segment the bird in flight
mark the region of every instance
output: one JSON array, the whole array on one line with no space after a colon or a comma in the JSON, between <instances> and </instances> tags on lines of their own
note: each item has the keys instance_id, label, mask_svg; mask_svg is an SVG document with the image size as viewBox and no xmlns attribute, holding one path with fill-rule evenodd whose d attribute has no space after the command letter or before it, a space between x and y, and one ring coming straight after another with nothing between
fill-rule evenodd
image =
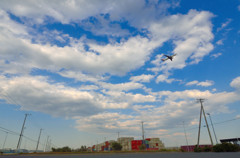
<instances>
[{"instance_id":1,"label":"bird in flight","mask_svg":"<svg viewBox=\"0 0 240 158\"><path fill-rule=\"evenodd\" d=\"M168 57L161 60L164 61L165 61L169 59L172 61L174 56L178 55L177 54L169 55L171 56L167 55L164 54L165 57Z\"/></svg>"}]
</instances>

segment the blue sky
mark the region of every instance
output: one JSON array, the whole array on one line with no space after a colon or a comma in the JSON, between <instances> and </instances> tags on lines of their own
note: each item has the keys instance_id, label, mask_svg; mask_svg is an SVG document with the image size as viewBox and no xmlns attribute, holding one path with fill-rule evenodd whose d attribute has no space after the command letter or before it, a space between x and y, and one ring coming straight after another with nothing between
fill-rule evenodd
<instances>
[{"instance_id":1,"label":"blue sky","mask_svg":"<svg viewBox=\"0 0 240 158\"><path fill-rule=\"evenodd\" d=\"M54 145L59 147L67 145L75 149L83 145L91 145L104 140L116 139L119 131L121 136L132 136L136 139L141 139L141 121L144 121L145 137L159 137L168 146L177 146L186 144L183 127L183 121L186 129L189 144L197 144L197 129L199 118L200 104L195 101L199 98L204 98L205 111L211 114L218 139L239 137L240 99L240 51L240 26L239 22L240 0L214 0L210 1L204 0L199 1L181 0L164 1L152 0L96 0L86 1L82 0L50 1L41 0L37 2L29 0L18 1L14 0L1 0L0 5L0 111L1 124L0 139L2 143L6 137L6 132L3 128L19 133L21 128L25 113L32 113L27 119L24 135L28 137L23 139L21 148L34 149L40 128L44 128L41 140L40 150L44 145L48 135ZM5 146L9 148L16 148L19 135L9 132ZM201 143L210 144L206 128L202 128ZM177 54L172 61L162 62L163 54L171 54Z\"/></svg>"}]
</instances>

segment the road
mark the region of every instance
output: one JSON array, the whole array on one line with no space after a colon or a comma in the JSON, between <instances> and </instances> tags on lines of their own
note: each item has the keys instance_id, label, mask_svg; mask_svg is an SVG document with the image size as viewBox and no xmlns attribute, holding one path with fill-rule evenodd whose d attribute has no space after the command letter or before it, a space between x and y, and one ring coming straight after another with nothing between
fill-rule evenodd
<instances>
[{"instance_id":1,"label":"road","mask_svg":"<svg viewBox=\"0 0 240 158\"><path fill-rule=\"evenodd\" d=\"M60 155L1 155L0 158L240 158L240 152L228 153L214 153L210 152L212 153L120 153L112 154L114 153L98 154L78 154L72 155L74 154Z\"/></svg>"}]
</instances>

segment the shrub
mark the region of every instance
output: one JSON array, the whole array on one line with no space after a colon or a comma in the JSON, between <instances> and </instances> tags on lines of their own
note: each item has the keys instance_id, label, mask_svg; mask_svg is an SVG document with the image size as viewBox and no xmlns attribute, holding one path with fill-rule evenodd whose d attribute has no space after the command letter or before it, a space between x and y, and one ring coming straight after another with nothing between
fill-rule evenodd
<instances>
[{"instance_id":1,"label":"shrub","mask_svg":"<svg viewBox=\"0 0 240 158\"><path fill-rule=\"evenodd\" d=\"M112 149L116 151L120 151L122 149L122 145L120 143L116 142L115 142L113 143L112 144Z\"/></svg>"},{"instance_id":2,"label":"shrub","mask_svg":"<svg viewBox=\"0 0 240 158\"><path fill-rule=\"evenodd\" d=\"M208 146L206 146L200 150L202 150L202 152L211 152L212 151L212 147Z\"/></svg>"},{"instance_id":3,"label":"shrub","mask_svg":"<svg viewBox=\"0 0 240 158\"><path fill-rule=\"evenodd\" d=\"M202 149L199 147L196 146L198 145L195 145L194 152L202 152Z\"/></svg>"},{"instance_id":4,"label":"shrub","mask_svg":"<svg viewBox=\"0 0 240 158\"><path fill-rule=\"evenodd\" d=\"M216 152L235 152L240 151L240 147L238 145L229 143L221 143L223 144L218 144L213 147L213 151Z\"/></svg>"},{"instance_id":5,"label":"shrub","mask_svg":"<svg viewBox=\"0 0 240 158\"><path fill-rule=\"evenodd\" d=\"M145 144L141 144L139 147L140 150L145 150L146 149L146 145Z\"/></svg>"},{"instance_id":6,"label":"shrub","mask_svg":"<svg viewBox=\"0 0 240 158\"><path fill-rule=\"evenodd\" d=\"M52 148L52 151L55 152L71 152L72 151L71 148L70 148L67 146L60 148Z\"/></svg>"}]
</instances>

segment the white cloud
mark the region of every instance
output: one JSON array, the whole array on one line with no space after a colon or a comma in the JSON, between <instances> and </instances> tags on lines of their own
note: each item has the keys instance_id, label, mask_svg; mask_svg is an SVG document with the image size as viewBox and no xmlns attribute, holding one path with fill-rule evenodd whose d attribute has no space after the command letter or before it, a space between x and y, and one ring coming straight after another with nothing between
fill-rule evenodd
<instances>
[{"instance_id":1,"label":"white cloud","mask_svg":"<svg viewBox=\"0 0 240 158\"><path fill-rule=\"evenodd\" d=\"M9 62L2 65L2 70L6 73L29 73L32 68L44 69L49 70L53 72L57 72L62 75L66 77L74 77L78 80L85 80L86 78L92 80L97 80L92 77L87 76L82 79L80 76L83 76L83 71L91 74L102 75L106 73L117 75L122 75L134 69L138 68L144 64L152 50L151 44L149 45L149 40L145 38L137 37L131 38L127 41L117 44L117 43L105 45L105 46L94 44L89 44L91 52L84 49L84 44L80 41L79 41L71 46L60 47L48 45L35 44L31 43L30 39L19 38L18 35L14 35L7 27L0 31L1 36L0 41L3 45L0 49L2 53L1 54L1 58ZM97 51L100 54L96 54ZM65 71L59 71L63 69Z\"/></svg>"},{"instance_id":2,"label":"white cloud","mask_svg":"<svg viewBox=\"0 0 240 158\"><path fill-rule=\"evenodd\" d=\"M110 14L109 18L113 21L126 20L130 22L130 24L136 27L147 27L150 22L156 19L164 13L165 13L168 8L173 8L178 6L179 4L174 2L170 3L165 1L161 2L155 1L149 1L146 6L146 1L142 0L134 1L136 0L119 1L105 0L97 1L99 0L85 1L63 0L60 3L58 0L54 0L50 1L44 0L38 3L33 2L30 0L25 0L21 2L16 1L12 0L4 0L0 2L0 4L2 9L7 10L18 16L22 17L26 17L30 19L29 22L33 21L36 23L43 23L47 16L55 19L53 20L59 21L63 23L69 23L75 21L80 21L88 18L92 16L95 16L103 14ZM135 18L140 17L142 18Z\"/></svg>"},{"instance_id":3,"label":"white cloud","mask_svg":"<svg viewBox=\"0 0 240 158\"><path fill-rule=\"evenodd\" d=\"M0 77L1 93L9 95L16 100L22 109L44 112L56 116L69 117L75 119L79 130L107 132L112 132L118 130L135 133L140 130L140 121L147 121L146 129L152 133L156 130L173 126L180 120L186 119L193 125L199 112L199 105L192 102L197 98L207 98L206 108L207 112L215 111L225 113L230 111L226 105L238 100L238 92L224 92L192 90L178 91L167 91L151 92L151 88L144 87L143 82L149 82L156 76L156 83L163 82L171 83L179 80L169 78L171 69L181 69L188 65L200 62L204 56L208 55L213 48L211 42L213 38L211 18L214 16L209 12L192 10L185 14L162 16L163 12L172 5L166 2L156 6L157 1L149 1L149 6L145 7L145 0L135 1L75 1L43 1L36 3L30 0L21 2L11 1L0 1L1 8L9 11L23 19L25 26L11 20L6 12L1 11L0 36L1 48L0 71L4 74L18 74L19 77ZM117 43L113 38L109 44L98 43L85 37L76 39L58 31L45 31L41 36L33 37L28 32L33 31L29 24L44 23L46 16L52 17L57 21L64 23L79 23L79 25L90 26L89 30L96 35L106 34L110 36L128 35L128 31L124 30L118 25L111 26L110 32L105 31L110 28L111 21L125 21L139 29L146 29L146 37L138 36L122 39ZM152 75L146 74L131 77L129 82L110 84L107 79L113 75L124 75L145 65L154 50L160 47L169 40L173 42L173 50L168 54L177 53L173 61L161 62L162 54L157 54L154 61L149 62L156 66L151 69L156 75ZM39 69L57 73L64 77L73 78L82 85L73 88L60 83L56 83L44 77L23 76L30 73L34 69ZM211 86L215 82L209 80L201 82L193 80L185 85ZM101 24L99 28L87 23L90 16L95 16ZM127 109L130 114L113 113L111 109ZM62 47L52 44L51 40L56 40L63 43L69 40L68 44ZM239 88L237 78L230 83L232 87ZM131 90L145 90L145 94L131 92ZM108 14L109 19L98 16L102 13ZM4 99L9 103L17 104L8 98ZM151 105L138 105L147 103ZM221 55L216 53L214 57ZM92 82L87 84L82 82ZM35 43L31 42L34 38ZM84 48L87 44L88 49ZM156 74L162 71L160 75Z\"/></svg>"},{"instance_id":4,"label":"white cloud","mask_svg":"<svg viewBox=\"0 0 240 158\"><path fill-rule=\"evenodd\" d=\"M188 86L194 85L206 87L211 86L215 83L213 81L205 80L207 81L200 82L196 80L195 80L187 83L185 84Z\"/></svg>"},{"instance_id":5,"label":"white cloud","mask_svg":"<svg viewBox=\"0 0 240 158\"><path fill-rule=\"evenodd\" d=\"M232 19L227 19L227 21L223 23L222 23L221 27L217 28L217 30L218 32L222 30L228 26L232 21Z\"/></svg>"},{"instance_id":6,"label":"white cloud","mask_svg":"<svg viewBox=\"0 0 240 158\"><path fill-rule=\"evenodd\" d=\"M215 83L213 81L209 81L207 80L203 82L200 82L196 85L206 87L211 86Z\"/></svg>"},{"instance_id":7,"label":"white cloud","mask_svg":"<svg viewBox=\"0 0 240 158\"><path fill-rule=\"evenodd\" d=\"M93 91L89 91L90 89L85 87L75 88L68 87L63 84L59 83L53 83L45 77L21 77L7 78L2 75L0 79L1 91L1 96L8 96L0 99L5 99L8 103L20 105L22 110L27 110L38 111L56 116L68 117L81 116L85 116L95 114L101 112L105 109L126 108L129 104L125 102L115 102L111 97L107 97ZM132 102L139 102L138 95L132 95ZM139 96L143 102L144 95ZM92 90L96 88L98 87L92 87Z\"/></svg>"},{"instance_id":8,"label":"white cloud","mask_svg":"<svg viewBox=\"0 0 240 158\"><path fill-rule=\"evenodd\" d=\"M139 83L132 82L128 82L124 83L114 84L104 82L100 82L98 83L103 89L113 91L127 91L137 89L143 88L143 85Z\"/></svg>"},{"instance_id":9,"label":"white cloud","mask_svg":"<svg viewBox=\"0 0 240 158\"><path fill-rule=\"evenodd\" d=\"M155 77L155 75L149 75L151 74L147 75L143 74L139 76L132 76L130 79L131 81L136 82L151 82L149 81Z\"/></svg>"},{"instance_id":10,"label":"white cloud","mask_svg":"<svg viewBox=\"0 0 240 158\"><path fill-rule=\"evenodd\" d=\"M105 77L101 75L97 75L93 76L95 75L83 74L82 72L78 72L74 71L65 70L63 71L58 72L60 75L64 77L76 79L77 81L88 82L86 81L97 83L95 82L102 81L108 79L108 77Z\"/></svg>"},{"instance_id":11,"label":"white cloud","mask_svg":"<svg viewBox=\"0 0 240 158\"><path fill-rule=\"evenodd\" d=\"M218 45L223 45L223 39L219 40L215 43Z\"/></svg>"},{"instance_id":12,"label":"white cloud","mask_svg":"<svg viewBox=\"0 0 240 158\"><path fill-rule=\"evenodd\" d=\"M162 82L171 83L176 80L174 79L170 79L169 80L168 75L162 74L163 75L159 75L156 79L156 83Z\"/></svg>"},{"instance_id":13,"label":"white cloud","mask_svg":"<svg viewBox=\"0 0 240 158\"><path fill-rule=\"evenodd\" d=\"M14 74L20 72L29 73L33 68L44 69L57 73L65 77L75 78L76 80L83 81L90 80L88 81L94 82L104 79L100 76L105 74L116 75L123 75L144 65L155 48L159 47L165 42L173 37L176 48L172 51L179 53L173 62L168 62L160 63L160 57L159 54L153 63L157 66L151 70L158 71L164 71L166 72L172 69L181 68L185 67L187 63L184 62L189 58L193 61L189 63L196 63L201 60L201 58L209 53L212 48L212 46L210 42L213 36L211 32L211 26L210 19L212 14L208 12L199 12L192 10L186 15L175 15L164 18L157 22L149 24L150 28L149 29L151 38L147 38L138 36L123 40L120 43L114 42L104 45L93 42L83 38L77 40L60 33L56 32L60 41L67 40L63 38L70 38L72 42L68 46L60 47L46 43L40 44L33 44L31 41L31 36L27 35L28 38L22 38L17 34L12 33L7 26L3 26L8 32L7 34L2 31L0 32L2 36L1 43L5 44L0 49L8 55L1 58L12 64L7 64L2 61L3 65L1 70L5 73L10 73ZM30 5L39 5L30 2L26 3ZM86 40L87 40L88 50L85 49ZM144 82L149 79L140 79ZM172 79L168 79L167 82L172 82ZM17 5L13 3L13 7L14 9ZM13 22L8 19L9 24ZM66 4L63 1L60 5ZM182 26L180 29L175 26ZM3 16L9 19L7 15ZM33 10L28 10L27 13ZM182 25L185 23L189 25ZM42 36L38 38L41 40Z\"/></svg>"},{"instance_id":14,"label":"white cloud","mask_svg":"<svg viewBox=\"0 0 240 158\"><path fill-rule=\"evenodd\" d=\"M195 80L193 81L189 82L185 85L189 86L192 85L197 85L199 82Z\"/></svg>"},{"instance_id":15,"label":"white cloud","mask_svg":"<svg viewBox=\"0 0 240 158\"><path fill-rule=\"evenodd\" d=\"M215 53L217 54L212 54L211 57L216 58L217 58L223 54L221 53Z\"/></svg>"},{"instance_id":16,"label":"white cloud","mask_svg":"<svg viewBox=\"0 0 240 158\"><path fill-rule=\"evenodd\" d=\"M230 82L231 87L238 89L240 89L240 77L235 77L237 78L233 79L231 83Z\"/></svg>"},{"instance_id":17,"label":"white cloud","mask_svg":"<svg viewBox=\"0 0 240 158\"><path fill-rule=\"evenodd\" d=\"M79 117L77 121L77 127L79 130L90 131L97 131L107 133L111 133L117 129L127 135L130 135L135 132L141 129L140 121L144 121L145 123L144 128L148 133L149 136L156 134L156 130L162 130L166 131L171 128L178 127L180 122L182 122L178 120L184 120L187 125L191 126L196 125L199 115L200 104L195 101L196 98L205 98L206 100L204 103L205 111L212 113L229 113L230 111L226 105L240 100L237 96L240 95L235 92L231 92L211 93L210 91L190 90L186 90L184 91L177 91L173 92L169 91L162 91L158 92L157 97L162 98L160 104L154 105L136 105L132 107L135 112L130 115L120 116L123 114L109 113L104 116L104 114L82 118Z\"/></svg>"},{"instance_id":18,"label":"white cloud","mask_svg":"<svg viewBox=\"0 0 240 158\"><path fill-rule=\"evenodd\" d=\"M175 47L172 52L177 54L173 61L169 61L163 62L160 61L161 56L159 55L156 56L156 60L151 62L157 66L151 70L156 71L164 71L166 72L173 69L181 69L190 64L195 64L201 61L204 56L208 55L213 48L211 42L213 38L212 29L212 25L210 21L213 15L209 12L199 12L195 10L190 10L187 15L183 15L179 14L170 16L155 23L151 25L149 29L152 33L153 39L161 45L161 44L169 39L172 39ZM189 62L185 61L189 60Z\"/></svg>"}]
</instances>

